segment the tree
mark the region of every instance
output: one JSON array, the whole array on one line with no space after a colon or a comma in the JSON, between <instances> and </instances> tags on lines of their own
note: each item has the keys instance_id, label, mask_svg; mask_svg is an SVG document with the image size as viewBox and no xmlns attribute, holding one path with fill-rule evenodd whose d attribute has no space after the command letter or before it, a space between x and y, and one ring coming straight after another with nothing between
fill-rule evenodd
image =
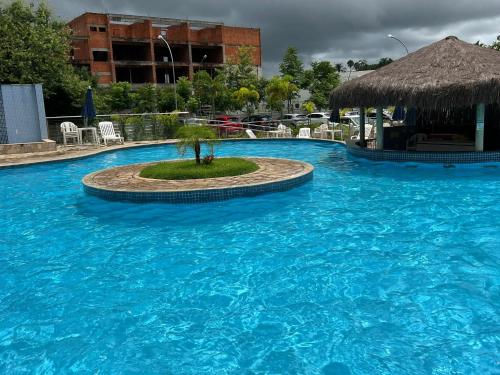
<instances>
[{"instance_id":1,"label":"tree","mask_svg":"<svg viewBox=\"0 0 500 375\"><path fill-rule=\"evenodd\" d=\"M482 47L494 49L498 51L500 51L500 35L498 35L495 41L490 45L485 44L480 42L481 41L477 41L475 44Z\"/></svg>"},{"instance_id":2,"label":"tree","mask_svg":"<svg viewBox=\"0 0 500 375\"><path fill-rule=\"evenodd\" d=\"M379 61L373 69L377 69L384 66L389 64L393 62L394 60L392 58L384 57L379 60Z\"/></svg>"},{"instance_id":3,"label":"tree","mask_svg":"<svg viewBox=\"0 0 500 375\"><path fill-rule=\"evenodd\" d=\"M283 61L279 64L280 71L283 77L286 76L290 77L290 81L298 87L301 83L303 78L304 68L303 63L298 56L298 50L293 47L288 47L283 57Z\"/></svg>"},{"instance_id":4,"label":"tree","mask_svg":"<svg viewBox=\"0 0 500 375\"><path fill-rule=\"evenodd\" d=\"M354 63L354 67L356 71L370 70L368 64L366 60L358 60L358 61Z\"/></svg>"},{"instance_id":5,"label":"tree","mask_svg":"<svg viewBox=\"0 0 500 375\"><path fill-rule=\"evenodd\" d=\"M498 35L496 40L490 47L490 48L494 49L498 51L500 51L500 35Z\"/></svg>"},{"instance_id":6,"label":"tree","mask_svg":"<svg viewBox=\"0 0 500 375\"><path fill-rule=\"evenodd\" d=\"M287 107L289 112L290 110L291 101L298 91L298 87L292 82L292 78L289 76L282 77L274 76L269 82L266 88L266 93L268 98L268 102L271 107L272 108L280 111L283 117L283 102L287 100Z\"/></svg>"},{"instance_id":7,"label":"tree","mask_svg":"<svg viewBox=\"0 0 500 375\"><path fill-rule=\"evenodd\" d=\"M211 96L212 94L213 81L209 73L204 70L199 70L194 74L193 81L194 95L197 100L200 104L200 105L209 104L213 101Z\"/></svg>"},{"instance_id":8,"label":"tree","mask_svg":"<svg viewBox=\"0 0 500 375\"><path fill-rule=\"evenodd\" d=\"M186 106L189 112L193 113L196 112L200 105L197 99L193 96L189 98L186 104Z\"/></svg>"},{"instance_id":9,"label":"tree","mask_svg":"<svg viewBox=\"0 0 500 375\"><path fill-rule=\"evenodd\" d=\"M181 96L185 103L186 102L187 102L192 95L193 93L193 89L191 81L186 77L185 76L181 76L177 81L176 85L177 94Z\"/></svg>"},{"instance_id":10,"label":"tree","mask_svg":"<svg viewBox=\"0 0 500 375\"><path fill-rule=\"evenodd\" d=\"M43 87L47 113L51 114L74 113L80 111L86 88L93 82L83 80L70 62L70 30L63 22L56 20L45 2L40 2L37 6L29 4L22 0L15 0L5 5L0 1L0 83L41 83Z\"/></svg>"},{"instance_id":11,"label":"tree","mask_svg":"<svg viewBox=\"0 0 500 375\"><path fill-rule=\"evenodd\" d=\"M328 61L316 61L311 64L311 70L306 71L307 81L307 86L311 94L311 101L320 109L328 108L328 101L330 93L333 89L339 85L339 76L335 67Z\"/></svg>"},{"instance_id":12,"label":"tree","mask_svg":"<svg viewBox=\"0 0 500 375\"><path fill-rule=\"evenodd\" d=\"M238 54L236 58L229 58L229 62L223 66L223 71L226 81L227 87L232 90L237 90L243 87L257 86L257 76L254 63L253 62L253 47L240 47L238 50Z\"/></svg>"},{"instance_id":13,"label":"tree","mask_svg":"<svg viewBox=\"0 0 500 375\"><path fill-rule=\"evenodd\" d=\"M157 98L158 110L161 112L170 112L175 111L176 107L176 93L173 87L167 86L168 87L158 88L157 91ZM185 102L183 96L182 97L177 90L177 108L183 110L185 107Z\"/></svg>"},{"instance_id":14,"label":"tree","mask_svg":"<svg viewBox=\"0 0 500 375\"><path fill-rule=\"evenodd\" d=\"M194 151L195 155L196 164L201 164L201 145L205 143L209 145L212 149L212 155L213 153L213 147L215 143L217 136L214 130L206 126L183 126L177 131L176 138L179 140L176 144L180 154L183 155L185 154L187 148L191 148Z\"/></svg>"},{"instance_id":15,"label":"tree","mask_svg":"<svg viewBox=\"0 0 500 375\"><path fill-rule=\"evenodd\" d=\"M132 106L133 101L132 88L131 84L127 82L119 82L111 84L109 92L109 104L112 111L120 111L129 110Z\"/></svg>"},{"instance_id":16,"label":"tree","mask_svg":"<svg viewBox=\"0 0 500 375\"><path fill-rule=\"evenodd\" d=\"M152 113L157 111L157 92L155 88L152 84L146 84L137 89L134 96L134 112L139 113Z\"/></svg>"},{"instance_id":17,"label":"tree","mask_svg":"<svg viewBox=\"0 0 500 375\"><path fill-rule=\"evenodd\" d=\"M351 59L347 61L347 65L349 69L349 74L348 79L349 81L350 77L352 71L354 67L354 61Z\"/></svg>"},{"instance_id":18,"label":"tree","mask_svg":"<svg viewBox=\"0 0 500 375\"><path fill-rule=\"evenodd\" d=\"M242 87L233 93L233 96L240 109L245 107L248 117L252 113L259 100L259 93L253 88Z\"/></svg>"},{"instance_id":19,"label":"tree","mask_svg":"<svg viewBox=\"0 0 500 375\"><path fill-rule=\"evenodd\" d=\"M302 108L307 114L311 114L315 109L315 105L314 103L310 101L307 101L302 104ZM310 117L308 120L310 125L311 120Z\"/></svg>"}]
</instances>

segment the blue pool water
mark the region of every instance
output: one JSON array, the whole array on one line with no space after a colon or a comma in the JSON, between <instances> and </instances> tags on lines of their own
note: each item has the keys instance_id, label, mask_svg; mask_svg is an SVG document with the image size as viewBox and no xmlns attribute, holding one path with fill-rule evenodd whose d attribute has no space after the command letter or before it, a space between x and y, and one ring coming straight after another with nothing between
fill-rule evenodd
<instances>
[{"instance_id":1,"label":"blue pool water","mask_svg":"<svg viewBox=\"0 0 500 375\"><path fill-rule=\"evenodd\" d=\"M290 191L228 201L194 205L144 204L110 202L84 195L80 180L85 174L105 167L178 157L173 145L125 150L74 161L0 170L0 373L51 373L274 374L489 374L500 373L500 167L451 167L378 163L349 159L343 146L316 142L225 142L218 147L218 155L272 156L299 159L312 163L316 167L313 181Z\"/></svg>"}]
</instances>

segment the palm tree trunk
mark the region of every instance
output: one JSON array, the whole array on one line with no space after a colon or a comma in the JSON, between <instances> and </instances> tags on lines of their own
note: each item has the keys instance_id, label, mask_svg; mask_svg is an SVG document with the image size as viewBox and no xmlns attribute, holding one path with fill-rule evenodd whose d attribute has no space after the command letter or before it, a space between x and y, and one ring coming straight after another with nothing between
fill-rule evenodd
<instances>
[{"instance_id":1,"label":"palm tree trunk","mask_svg":"<svg viewBox=\"0 0 500 375\"><path fill-rule=\"evenodd\" d=\"M200 159L201 149L200 142L198 141L196 141L194 147L195 154L196 160L196 164L201 164L201 157Z\"/></svg>"}]
</instances>

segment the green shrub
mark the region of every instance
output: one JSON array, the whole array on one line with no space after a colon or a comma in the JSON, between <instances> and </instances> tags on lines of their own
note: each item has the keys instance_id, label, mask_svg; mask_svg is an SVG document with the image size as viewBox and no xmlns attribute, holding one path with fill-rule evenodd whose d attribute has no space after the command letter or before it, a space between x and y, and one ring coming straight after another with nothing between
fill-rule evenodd
<instances>
[{"instance_id":1,"label":"green shrub","mask_svg":"<svg viewBox=\"0 0 500 375\"><path fill-rule=\"evenodd\" d=\"M215 158L210 163L197 164L195 160L188 160L165 162L159 163L145 167L140 173L140 177L148 178L172 180L199 179L241 175L253 172L259 168L257 164L250 160L239 158Z\"/></svg>"},{"instance_id":2,"label":"green shrub","mask_svg":"<svg viewBox=\"0 0 500 375\"><path fill-rule=\"evenodd\" d=\"M126 130L125 124L125 120L124 116L114 114L116 115L110 115L110 119L113 123L118 125L120 132L121 135L124 139L126 141L128 140L128 136Z\"/></svg>"},{"instance_id":3,"label":"green shrub","mask_svg":"<svg viewBox=\"0 0 500 375\"><path fill-rule=\"evenodd\" d=\"M156 115L156 119L158 123L162 129L163 137L169 139L175 138L175 136L178 130L182 125L179 121L177 114L173 113L172 114Z\"/></svg>"},{"instance_id":4,"label":"green shrub","mask_svg":"<svg viewBox=\"0 0 500 375\"><path fill-rule=\"evenodd\" d=\"M131 116L126 119L126 125L132 126L133 128L133 137L134 141L144 140L145 138L145 127L144 118L141 116Z\"/></svg>"}]
</instances>

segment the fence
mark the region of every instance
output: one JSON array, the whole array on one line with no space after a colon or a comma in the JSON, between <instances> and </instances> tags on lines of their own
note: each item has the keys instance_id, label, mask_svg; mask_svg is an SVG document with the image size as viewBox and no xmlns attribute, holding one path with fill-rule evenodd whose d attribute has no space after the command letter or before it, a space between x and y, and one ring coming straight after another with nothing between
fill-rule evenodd
<instances>
[{"instance_id":1,"label":"fence","mask_svg":"<svg viewBox=\"0 0 500 375\"><path fill-rule=\"evenodd\" d=\"M210 119L200 117L196 118L188 118L183 111L178 117L174 117L172 113L152 113L130 114L116 114L98 115L92 124L86 126L97 126L97 123L103 121L111 121L115 127L115 131L119 131L126 141L139 141L169 139L174 138L178 128L186 124L199 125L203 124L214 128L220 138L246 137L245 130L250 129L259 137L270 137L276 129L278 122L249 122L208 120ZM63 143L62 134L60 128L60 124L67 121L72 122L79 127L85 127L82 116L58 116L56 117L47 117L47 126L49 139L55 140L58 143Z\"/></svg>"}]
</instances>

